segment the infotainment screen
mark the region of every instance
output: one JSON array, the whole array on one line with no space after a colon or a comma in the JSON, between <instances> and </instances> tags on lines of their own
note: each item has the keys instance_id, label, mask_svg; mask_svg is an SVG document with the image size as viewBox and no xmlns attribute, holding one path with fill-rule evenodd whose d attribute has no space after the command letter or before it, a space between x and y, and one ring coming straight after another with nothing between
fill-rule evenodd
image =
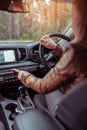
<instances>
[{"instance_id":1,"label":"infotainment screen","mask_svg":"<svg viewBox=\"0 0 87 130\"><path fill-rule=\"evenodd\" d=\"M15 62L16 61L15 52L15 50L0 50L0 63Z\"/></svg>"}]
</instances>

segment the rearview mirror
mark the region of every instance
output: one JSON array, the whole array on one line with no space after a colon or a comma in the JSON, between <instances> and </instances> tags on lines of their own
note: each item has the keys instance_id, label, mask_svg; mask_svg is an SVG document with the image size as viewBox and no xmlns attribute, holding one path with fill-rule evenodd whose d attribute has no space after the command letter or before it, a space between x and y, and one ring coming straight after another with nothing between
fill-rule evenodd
<instances>
[{"instance_id":1,"label":"rearview mirror","mask_svg":"<svg viewBox=\"0 0 87 130\"><path fill-rule=\"evenodd\" d=\"M29 12L29 5L26 3L21 2L19 5L16 1L16 3L11 3L7 11L12 12L25 13Z\"/></svg>"},{"instance_id":2,"label":"rearview mirror","mask_svg":"<svg viewBox=\"0 0 87 130\"><path fill-rule=\"evenodd\" d=\"M1 10L2 10L14 13L28 13L30 9L29 8L29 4L28 4L24 2L21 1L23 0L1 0L0 9Z\"/></svg>"}]
</instances>

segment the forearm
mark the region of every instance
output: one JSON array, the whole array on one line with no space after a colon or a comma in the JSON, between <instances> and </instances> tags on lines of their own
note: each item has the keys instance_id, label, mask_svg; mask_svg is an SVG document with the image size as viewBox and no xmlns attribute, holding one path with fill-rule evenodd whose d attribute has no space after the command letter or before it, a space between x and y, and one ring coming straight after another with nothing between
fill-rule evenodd
<instances>
[{"instance_id":1,"label":"forearm","mask_svg":"<svg viewBox=\"0 0 87 130\"><path fill-rule=\"evenodd\" d=\"M21 78L20 79L23 84L27 87L31 88L39 93L40 93L44 94L52 91L58 88L59 85L60 87L60 85L64 78L63 78L61 74L57 69L58 68L52 68L50 72L46 74L44 78L38 78L31 74L27 72L22 73Z\"/></svg>"},{"instance_id":2,"label":"forearm","mask_svg":"<svg viewBox=\"0 0 87 130\"><path fill-rule=\"evenodd\" d=\"M25 72L22 74L20 79L23 84L28 87L31 88L39 93L45 94L50 92L58 88L59 86L60 88L60 85L64 82L66 77L60 73L62 72L58 70L60 69L57 68L57 66L53 68L44 76L46 77L42 78L38 78L31 74L27 72Z\"/></svg>"}]
</instances>

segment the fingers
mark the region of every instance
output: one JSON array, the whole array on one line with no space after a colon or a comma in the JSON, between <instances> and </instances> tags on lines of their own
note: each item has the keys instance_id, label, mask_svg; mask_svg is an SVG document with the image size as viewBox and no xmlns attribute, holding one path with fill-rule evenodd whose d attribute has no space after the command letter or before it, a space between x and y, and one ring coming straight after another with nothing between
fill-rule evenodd
<instances>
[{"instance_id":1,"label":"fingers","mask_svg":"<svg viewBox=\"0 0 87 130\"><path fill-rule=\"evenodd\" d=\"M56 45L54 41L53 41L49 35L44 35L40 40L40 44L44 46L49 49L55 49Z\"/></svg>"},{"instance_id":2,"label":"fingers","mask_svg":"<svg viewBox=\"0 0 87 130\"><path fill-rule=\"evenodd\" d=\"M18 75L18 79L21 80L22 75L24 71L14 68L10 70L12 70L15 71Z\"/></svg>"},{"instance_id":3,"label":"fingers","mask_svg":"<svg viewBox=\"0 0 87 130\"><path fill-rule=\"evenodd\" d=\"M41 37L44 39L45 38L49 38L49 35L45 35Z\"/></svg>"},{"instance_id":4,"label":"fingers","mask_svg":"<svg viewBox=\"0 0 87 130\"><path fill-rule=\"evenodd\" d=\"M40 40L40 44L48 48L49 48L49 43L50 45L49 40L50 39L49 35L45 35L43 36L42 36Z\"/></svg>"},{"instance_id":5,"label":"fingers","mask_svg":"<svg viewBox=\"0 0 87 130\"><path fill-rule=\"evenodd\" d=\"M40 42L46 42L47 39L50 38L49 35L45 35L41 37Z\"/></svg>"},{"instance_id":6,"label":"fingers","mask_svg":"<svg viewBox=\"0 0 87 130\"><path fill-rule=\"evenodd\" d=\"M12 68L14 69L10 69L18 73L20 72L20 70L15 68Z\"/></svg>"}]
</instances>

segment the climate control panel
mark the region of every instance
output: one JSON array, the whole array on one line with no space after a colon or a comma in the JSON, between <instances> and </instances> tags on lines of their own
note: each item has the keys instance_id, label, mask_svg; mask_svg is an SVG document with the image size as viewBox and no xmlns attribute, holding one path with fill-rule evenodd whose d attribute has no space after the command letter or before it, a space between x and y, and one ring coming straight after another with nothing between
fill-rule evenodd
<instances>
[{"instance_id":1,"label":"climate control panel","mask_svg":"<svg viewBox=\"0 0 87 130\"><path fill-rule=\"evenodd\" d=\"M18 80L17 75L15 72L11 71L8 71L0 73L0 85L9 84L15 82L19 81Z\"/></svg>"}]
</instances>

